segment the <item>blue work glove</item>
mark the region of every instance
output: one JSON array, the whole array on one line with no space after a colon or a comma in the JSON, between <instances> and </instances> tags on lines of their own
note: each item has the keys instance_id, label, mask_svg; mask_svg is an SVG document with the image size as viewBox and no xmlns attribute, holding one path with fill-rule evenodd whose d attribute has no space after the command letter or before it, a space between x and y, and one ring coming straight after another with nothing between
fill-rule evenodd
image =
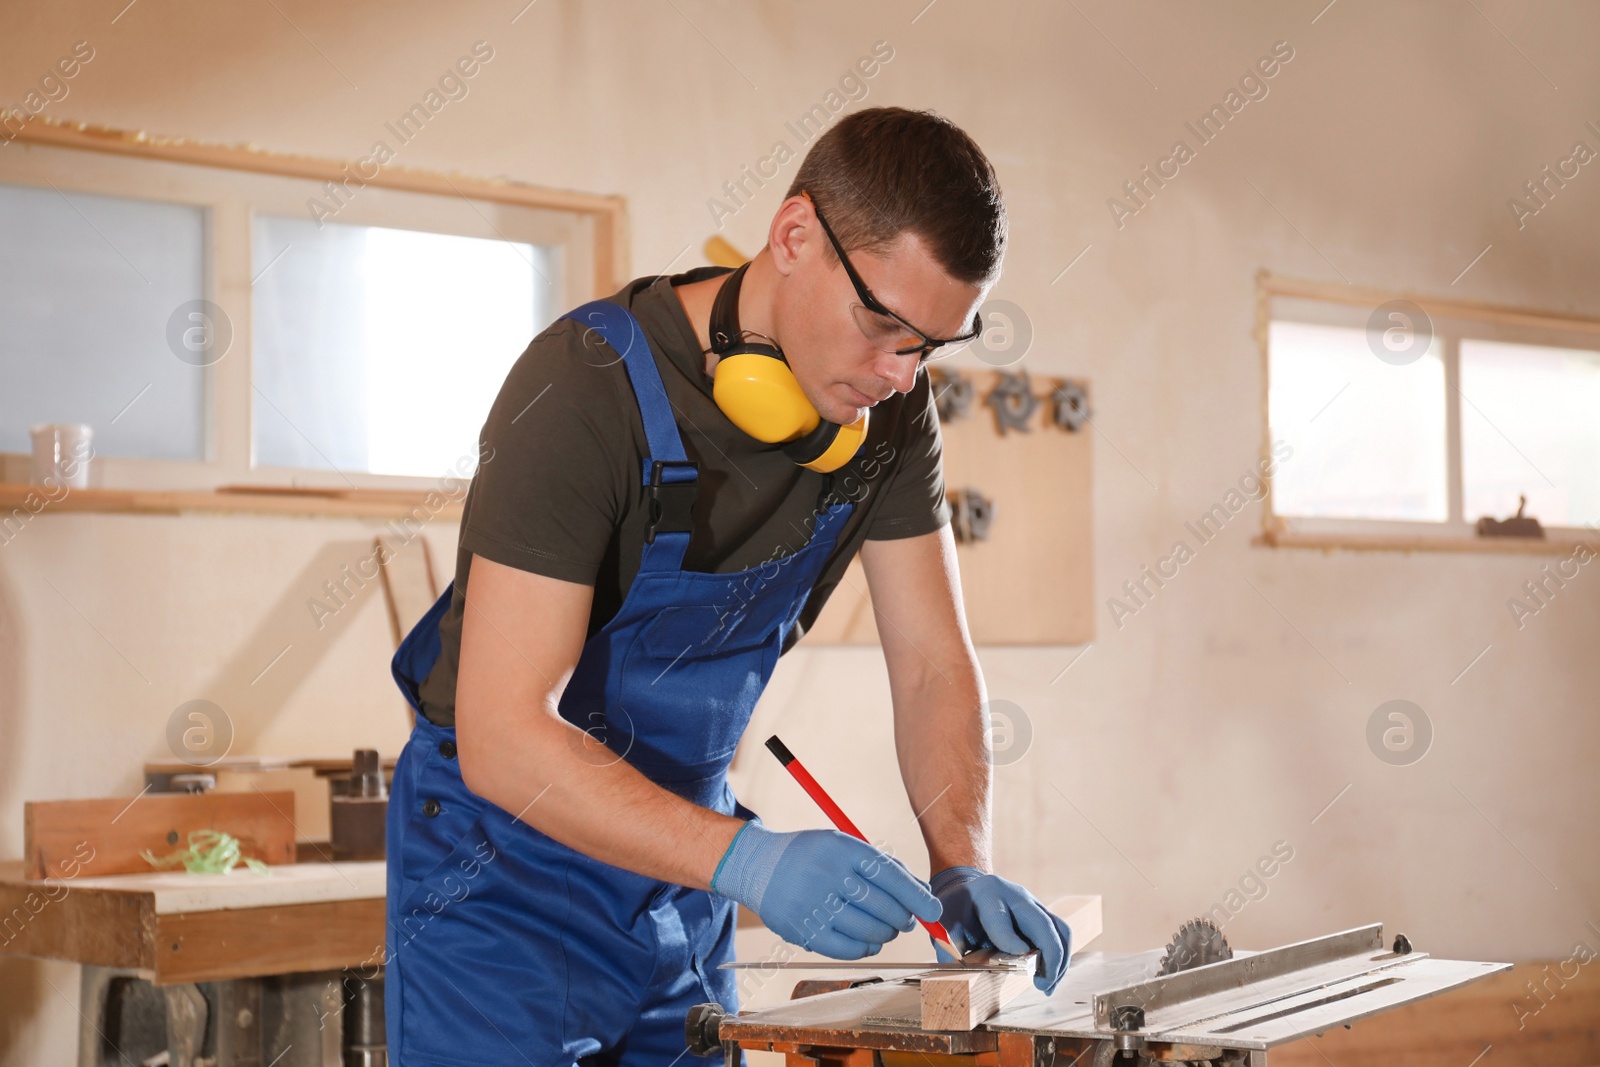
<instances>
[{"instance_id":1,"label":"blue work glove","mask_svg":"<svg viewBox=\"0 0 1600 1067\"><path fill-rule=\"evenodd\" d=\"M767 927L787 941L835 959L857 959L876 954L888 940L914 929L916 916L935 922L942 907L928 886L879 849L836 830L809 830L779 834L751 819L737 833L711 879L713 891L751 908Z\"/></svg>"},{"instance_id":2,"label":"blue work glove","mask_svg":"<svg viewBox=\"0 0 1600 1067\"><path fill-rule=\"evenodd\" d=\"M930 885L944 907L942 924L963 953L990 946L1009 955L1021 955L1037 949L1043 962L1043 973L1035 976L1035 986L1047 994L1052 993L1067 969L1071 948L1071 930L1065 922L1045 909L1029 891L1015 883L971 867L957 866L938 871ZM949 954L937 949L941 961L949 961Z\"/></svg>"}]
</instances>

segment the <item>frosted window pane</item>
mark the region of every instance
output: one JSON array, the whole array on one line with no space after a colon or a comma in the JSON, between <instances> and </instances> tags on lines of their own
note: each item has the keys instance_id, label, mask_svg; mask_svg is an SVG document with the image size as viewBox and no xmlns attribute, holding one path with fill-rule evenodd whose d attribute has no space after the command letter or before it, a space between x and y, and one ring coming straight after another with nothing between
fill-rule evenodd
<instances>
[{"instance_id":1,"label":"frosted window pane","mask_svg":"<svg viewBox=\"0 0 1600 1067\"><path fill-rule=\"evenodd\" d=\"M184 305L204 297L204 214L196 207L0 183L0 452L29 452L29 425L46 422L82 422L92 426L97 455L186 460L204 459L204 369L176 357L168 341L169 322Z\"/></svg>"},{"instance_id":2,"label":"frosted window pane","mask_svg":"<svg viewBox=\"0 0 1600 1067\"><path fill-rule=\"evenodd\" d=\"M1438 340L1414 362L1399 367L1376 358L1362 329L1272 321L1269 336L1270 375L1269 418L1273 438L1290 444L1294 454L1273 475L1274 510L1280 515L1444 522L1448 511L1443 363Z\"/></svg>"},{"instance_id":3,"label":"frosted window pane","mask_svg":"<svg viewBox=\"0 0 1600 1067\"><path fill-rule=\"evenodd\" d=\"M1527 512L1547 525L1575 526L1600 522L1600 352L1463 339L1460 343L1464 498L1465 514L1470 521L1482 516L1504 517L1517 511L1519 493L1528 497Z\"/></svg>"},{"instance_id":4,"label":"frosted window pane","mask_svg":"<svg viewBox=\"0 0 1600 1067\"><path fill-rule=\"evenodd\" d=\"M311 220L259 216L254 227L254 462L259 466L282 466L438 477L454 467L470 471L480 429L509 368L549 318L546 277L550 274L548 249L536 245L395 229L317 223Z\"/></svg>"}]
</instances>

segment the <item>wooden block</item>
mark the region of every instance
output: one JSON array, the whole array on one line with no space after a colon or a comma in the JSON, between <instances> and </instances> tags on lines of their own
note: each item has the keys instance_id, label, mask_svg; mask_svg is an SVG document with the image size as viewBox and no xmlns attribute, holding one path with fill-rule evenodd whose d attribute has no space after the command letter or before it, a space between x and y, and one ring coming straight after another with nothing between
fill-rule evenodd
<instances>
[{"instance_id":1,"label":"wooden block","mask_svg":"<svg viewBox=\"0 0 1600 1067\"><path fill-rule=\"evenodd\" d=\"M1028 967L1022 971L972 972L926 976L921 979L921 1028L927 1030L971 1030L989 1019L1006 1004L1031 986L1036 954L1030 954ZM1087 944L1100 936L1102 929L1102 897L1098 895L1070 895L1058 898L1046 908L1067 923L1072 931L1071 953L1076 954Z\"/></svg>"},{"instance_id":2,"label":"wooden block","mask_svg":"<svg viewBox=\"0 0 1600 1067\"><path fill-rule=\"evenodd\" d=\"M273 793L288 790L294 793L294 823L298 842L328 842L331 836L330 797L329 779L321 775L311 766L253 769L237 769L221 766L213 768L216 778L215 791L221 793Z\"/></svg>"},{"instance_id":3,"label":"wooden block","mask_svg":"<svg viewBox=\"0 0 1600 1067\"><path fill-rule=\"evenodd\" d=\"M1083 947L1100 936L1103 931L1102 918L1102 897L1098 895L1067 895L1059 898L1046 906L1048 911L1064 920L1071 929L1072 936L1071 953L1075 955L1082 951Z\"/></svg>"},{"instance_id":4,"label":"wooden block","mask_svg":"<svg viewBox=\"0 0 1600 1067\"><path fill-rule=\"evenodd\" d=\"M153 868L140 854L144 849L162 857L186 845L190 831L204 829L224 831L239 839L242 855L271 864L293 863L295 859L294 796L292 792L230 794L143 794L137 797L31 802L24 803L25 876L31 879L145 872Z\"/></svg>"},{"instance_id":5,"label":"wooden block","mask_svg":"<svg viewBox=\"0 0 1600 1067\"><path fill-rule=\"evenodd\" d=\"M374 555L378 560L392 637L397 648L404 637L437 600L440 593L427 541L420 536L411 544L380 536L374 539Z\"/></svg>"},{"instance_id":6,"label":"wooden block","mask_svg":"<svg viewBox=\"0 0 1600 1067\"><path fill-rule=\"evenodd\" d=\"M920 1025L923 1030L948 1030L971 1031L1032 985L1037 953L1029 953L1017 967L991 971L925 975L920 979L921 1017Z\"/></svg>"}]
</instances>

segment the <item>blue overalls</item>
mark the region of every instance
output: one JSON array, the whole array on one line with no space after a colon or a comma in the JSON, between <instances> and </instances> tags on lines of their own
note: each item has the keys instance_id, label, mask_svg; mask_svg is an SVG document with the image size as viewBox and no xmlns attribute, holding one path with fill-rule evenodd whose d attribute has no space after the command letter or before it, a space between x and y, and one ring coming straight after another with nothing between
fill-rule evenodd
<instances>
[{"instance_id":1,"label":"blue overalls","mask_svg":"<svg viewBox=\"0 0 1600 1067\"><path fill-rule=\"evenodd\" d=\"M455 729L437 727L420 714L395 770L388 817L386 1016L390 1059L399 1067L442 1065L670 1065L685 1052L684 1019L693 1004L715 1001L736 1012L735 972L716 969L733 957L736 903L712 893L651 879L591 858L550 838L464 787L455 753ZM642 463L642 484L656 519L636 576L617 615L587 641L559 704L562 717L590 735L582 750L590 761L625 759L653 782L706 808L748 819L755 815L736 801L725 776L732 756L781 650L851 511L849 502L819 506L808 545L791 555L739 573L711 574L683 570L696 468L688 462L649 342L631 312L599 300L566 315L590 326L621 355L643 418L650 456ZM440 653L439 623L451 604L448 589L403 642L393 661L394 676L414 709L420 707L417 689Z\"/></svg>"}]
</instances>

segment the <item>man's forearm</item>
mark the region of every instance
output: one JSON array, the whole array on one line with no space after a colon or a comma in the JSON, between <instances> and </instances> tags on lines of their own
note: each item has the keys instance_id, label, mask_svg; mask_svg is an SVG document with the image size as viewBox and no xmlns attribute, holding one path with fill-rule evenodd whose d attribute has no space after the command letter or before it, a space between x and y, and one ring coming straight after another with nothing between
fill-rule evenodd
<instances>
[{"instance_id":1,"label":"man's forearm","mask_svg":"<svg viewBox=\"0 0 1600 1067\"><path fill-rule=\"evenodd\" d=\"M743 821L702 808L656 785L590 735L545 711L536 718L498 715L458 726L458 750L467 787L550 837L586 855L645 876L706 890L717 865Z\"/></svg>"},{"instance_id":2,"label":"man's forearm","mask_svg":"<svg viewBox=\"0 0 1600 1067\"><path fill-rule=\"evenodd\" d=\"M990 805L991 770L982 714L982 680L974 666L948 673L948 677L932 672L894 693L896 747L904 782L929 852L932 873L957 864L992 872Z\"/></svg>"}]
</instances>

